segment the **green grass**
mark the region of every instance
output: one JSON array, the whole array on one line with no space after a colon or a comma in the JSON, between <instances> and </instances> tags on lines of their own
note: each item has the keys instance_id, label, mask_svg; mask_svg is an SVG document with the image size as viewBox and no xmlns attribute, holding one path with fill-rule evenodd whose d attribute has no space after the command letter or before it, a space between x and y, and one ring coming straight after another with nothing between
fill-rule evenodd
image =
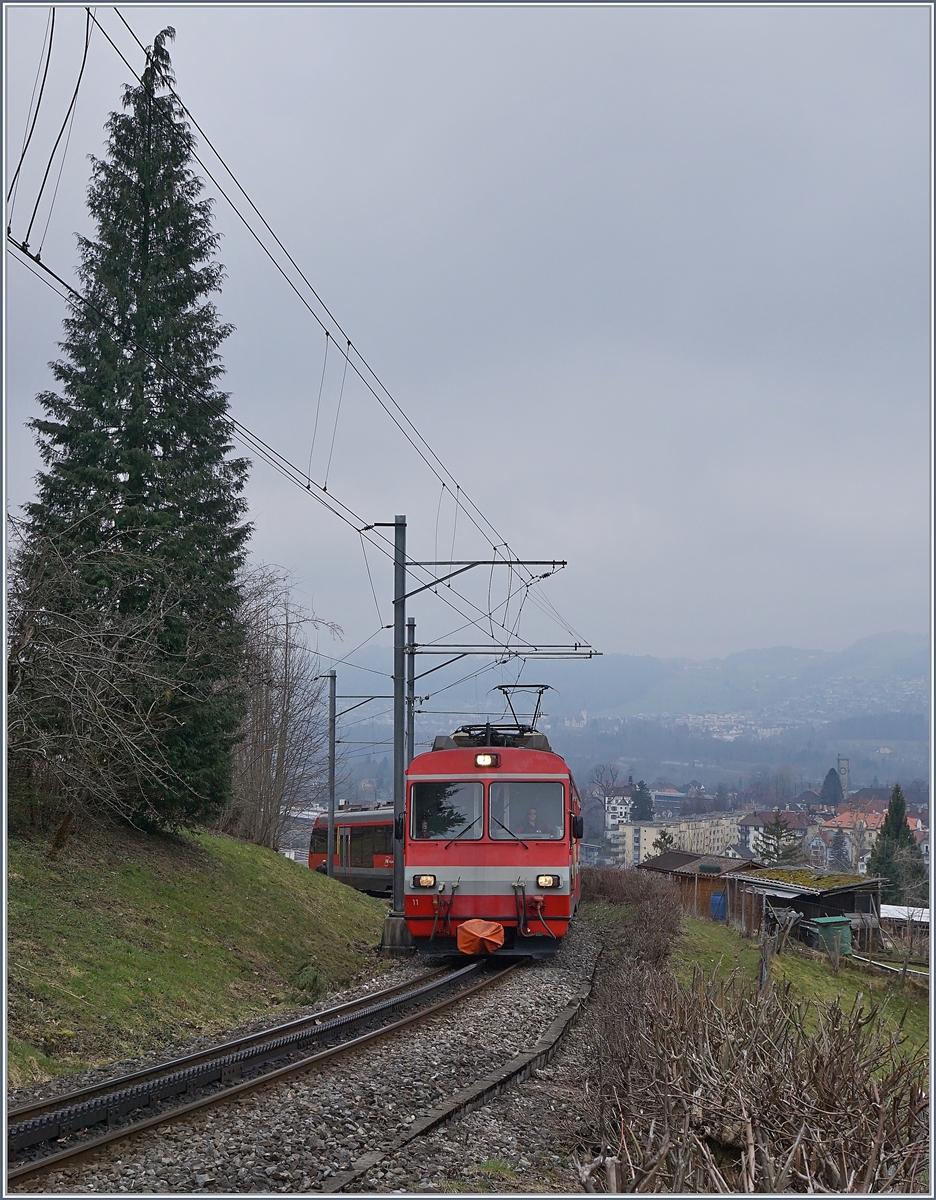
<instances>
[{"instance_id":1,"label":"green grass","mask_svg":"<svg viewBox=\"0 0 936 1200\"><path fill-rule=\"evenodd\" d=\"M11 836L8 851L8 1076L11 1087L137 1054L161 1044L228 1028L247 1020L310 1001L329 988L344 985L365 970L380 969L375 952L386 905L260 847L210 835L148 836L132 831L89 831L69 841L54 862L49 858L47 841Z\"/></svg>"},{"instance_id":2,"label":"green grass","mask_svg":"<svg viewBox=\"0 0 936 1200\"><path fill-rule=\"evenodd\" d=\"M512 1179L516 1178L517 1172L506 1160L498 1159L488 1159L478 1165L477 1170L492 1177L502 1179Z\"/></svg>"},{"instance_id":3,"label":"green grass","mask_svg":"<svg viewBox=\"0 0 936 1200\"><path fill-rule=\"evenodd\" d=\"M760 955L758 944L751 939L742 937L722 924L686 916L684 920L684 934L675 944L672 956L672 966L678 978L684 983L690 982L695 967L699 967L705 974L726 978L736 970L740 970L746 979L757 980Z\"/></svg>"},{"instance_id":4,"label":"green grass","mask_svg":"<svg viewBox=\"0 0 936 1200\"><path fill-rule=\"evenodd\" d=\"M885 1014L891 1027L896 1027L903 1019L908 1051L927 1047L929 1037L929 1000L918 987L900 992L895 985L897 977L885 978L842 965L836 973L830 963L798 953L793 949L773 958L770 968L770 979L775 983L788 981L794 994L812 1005L830 1004L838 997L842 1008L849 1009L859 996L885 1002ZM684 920L684 933L674 948L672 962L676 975L685 983L689 982L696 965L707 975L714 974L725 979L737 968L748 980L757 981L761 953L758 944L721 924L686 916Z\"/></svg>"}]
</instances>

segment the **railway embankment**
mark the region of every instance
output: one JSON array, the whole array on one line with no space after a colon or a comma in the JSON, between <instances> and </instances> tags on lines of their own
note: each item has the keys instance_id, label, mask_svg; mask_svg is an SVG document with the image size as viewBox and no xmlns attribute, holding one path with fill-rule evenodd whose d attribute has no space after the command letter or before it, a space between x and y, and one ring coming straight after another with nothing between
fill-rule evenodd
<instances>
[{"instance_id":1,"label":"railway embankment","mask_svg":"<svg viewBox=\"0 0 936 1200\"><path fill-rule=\"evenodd\" d=\"M416 1192L789 1192L926 1191L928 1147L927 1067L924 1048L906 1033L915 1018L896 1011L922 1001L893 989L871 995L866 976L793 955L773 959L770 987L758 991L756 945L714 925L684 920L670 884L639 872L588 873L582 914L552 962L528 965L444 1011L279 1084L268 1084L216 1107L166 1120L81 1162L13 1183L13 1191L65 1193ZM409 961L352 990L368 990L421 970ZM563 1037L543 1050L560 1025Z\"/></svg>"},{"instance_id":2,"label":"railway embankment","mask_svg":"<svg viewBox=\"0 0 936 1200\"><path fill-rule=\"evenodd\" d=\"M279 1084L270 1084L219 1106L163 1122L125 1142L98 1151L91 1160L12 1183L11 1191L78 1194L122 1191L151 1193L328 1192L346 1185L348 1193L381 1188L382 1179L395 1191L404 1172L395 1159L400 1150L421 1168L425 1138L418 1135L436 1113L451 1112L466 1093L477 1099L479 1083L493 1082L525 1052L538 1046L591 981L599 946L593 927L580 923L551 961L525 964L490 987L425 1020ZM385 979L415 966L394 966ZM452 1137L454 1126L442 1125L442 1138Z\"/></svg>"},{"instance_id":3,"label":"railway embankment","mask_svg":"<svg viewBox=\"0 0 936 1200\"><path fill-rule=\"evenodd\" d=\"M375 976L388 965L375 956L386 905L259 847L211 835L149 836L132 830L94 829L69 840L53 859L48 840L13 830L8 843L8 1084L15 1089L121 1062L168 1049L302 1007L366 974Z\"/></svg>"}]
</instances>

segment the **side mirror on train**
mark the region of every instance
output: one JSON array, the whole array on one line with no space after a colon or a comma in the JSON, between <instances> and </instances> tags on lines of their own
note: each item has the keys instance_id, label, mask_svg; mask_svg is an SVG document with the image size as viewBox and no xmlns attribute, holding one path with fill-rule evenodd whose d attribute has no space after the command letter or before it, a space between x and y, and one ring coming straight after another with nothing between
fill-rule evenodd
<instances>
[{"instance_id":1,"label":"side mirror on train","mask_svg":"<svg viewBox=\"0 0 936 1200\"><path fill-rule=\"evenodd\" d=\"M394 827L394 839L401 842L404 840L405 826L405 814L400 814L395 818Z\"/></svg>"},{"instance_id":2,"label":"side mirror on train","mask_svg":"<svg viewBox=\"0 0 936 1200\"><path fill-rule=\"evenodd\" d=\"M573 815L572 820L572 835L573 839L579 840L584 837L584 818L580 815Z\"/></svg>"}]
</instances>

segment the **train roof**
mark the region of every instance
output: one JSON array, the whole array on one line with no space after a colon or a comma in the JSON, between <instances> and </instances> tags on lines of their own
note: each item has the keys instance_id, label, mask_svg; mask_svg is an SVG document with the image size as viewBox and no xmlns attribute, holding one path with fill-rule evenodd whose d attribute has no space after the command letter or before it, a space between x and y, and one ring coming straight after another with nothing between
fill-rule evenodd
<instances>
[{"instance_id":1,"label":"train roof","mask_svg":"<svg viewBox=\"0 0 936 1200\"><path fill-rule=\"evenodd\" d=\"M343 825L376 824L392 823L394 815L393 805L392 804L378 808L350 810L335 808L335 823ZM317 827L328 823L328 813L322 813L317 816L315 823Z\"/></svg>"},{"instance_id":2,"label":"train roof","mask_svg":"<svg viewBox=\"0 0 936 1200\"><path fill-rule=\"evenodd\" d=\"M571 772L565 760L553 751L528 747L496 747L492 752L499 760L498 767L479 767L475 760L479 752L477 747L460 747L456 744L431 750L415 757L407 769L407 775L436 775L449 772L461 775L477 773L491 779L499 772L531 774L547 774L569 776ZM437 746L441 739L436 739Z\"/></svg>"},{"instance_id":3,"label":"train roof","mask_svg":"<svg viewBox=\"0 0 936 1200\"><path fill-rule=\"evenodd\" d=\"M493 724L489 722L481 724L467 724L458 728L450 735L437 735L431 748L435 751L458 748L481 748L485 747L500 748L524 748L552 753L552 750L546 735L536 730L534 726L515 722Z\"/></svg>"}]
</instances>

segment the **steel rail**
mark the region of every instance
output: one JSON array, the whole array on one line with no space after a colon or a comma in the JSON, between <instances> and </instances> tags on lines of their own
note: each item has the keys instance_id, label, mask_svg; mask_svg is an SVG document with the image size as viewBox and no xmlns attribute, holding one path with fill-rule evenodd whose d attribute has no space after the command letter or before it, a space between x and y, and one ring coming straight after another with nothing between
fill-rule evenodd
<instances>
[{"instance_id":1,"label":"steel rail","mask_svg":"<svg viewBox=\"0 0 936 1200\"><path fill-rule=\"evenodd\" d=\"M80 1103L134 1084L157 1078L162 1075L207 1061L291 1032L320 1024L325 1021L387 999L430 981L450 970L446 967L441 967L424 975L343 1003L276 1026L272 1026L192 1053L123 1075L113 1077L95 1084L6 1110L8 1123L39 1116L71 1104Z\"/></svg>"},{"instance_id":2,"label":"steel rail","mask_svg":"<svg viewBox=\"0 0 936 1200\"><path fill-rule=\"evenodd\" d=\"M58 1141L106 1121L109 1128L127 1123L124 1119L141 1108L165 1101L173 1102L182 1093L190 1095L207 1087L223 1086L244 1077L245 1067L253 1073L270 1061L293 1057L311 1041L326 1044L348 1028L375 1017L382 1018L397 1009L418 999L425 999L454 982L478 971L481 964L476 962L446 974L435 982L413 984L401 995L362 1007L355 1012L308 1024L296 1031L256 1042L224 1054L216 1054L200 1064L162 1072L150 1079L124 1088L112 1087L103 1094L72 1105L61 1106L43 1115L7 1125L8 1153L14 1155L52 1141Z\"/></svg>"},{"instance_id":3,"label":"steel rail","mask_svg":"<svg viewBox=\"0 0 936 1200\"><path fill-rule=\"evenodd\" d=\"M347 1040L303 1059L264 1073L150 1118L127 1125L42 1158L10 1168L7 1173L7 1183L40 1174L68 1162L79 1162L109 1144L129 1138L156 1126L170 1124L195 1111L225 1102L231 1098L304 1072L319 1064L399 1031L412 1024L423 1021L472 994L501 980L518 968L519 963L512 963L469 986L389 1024Z\"/></svg>"}]
</instances>

